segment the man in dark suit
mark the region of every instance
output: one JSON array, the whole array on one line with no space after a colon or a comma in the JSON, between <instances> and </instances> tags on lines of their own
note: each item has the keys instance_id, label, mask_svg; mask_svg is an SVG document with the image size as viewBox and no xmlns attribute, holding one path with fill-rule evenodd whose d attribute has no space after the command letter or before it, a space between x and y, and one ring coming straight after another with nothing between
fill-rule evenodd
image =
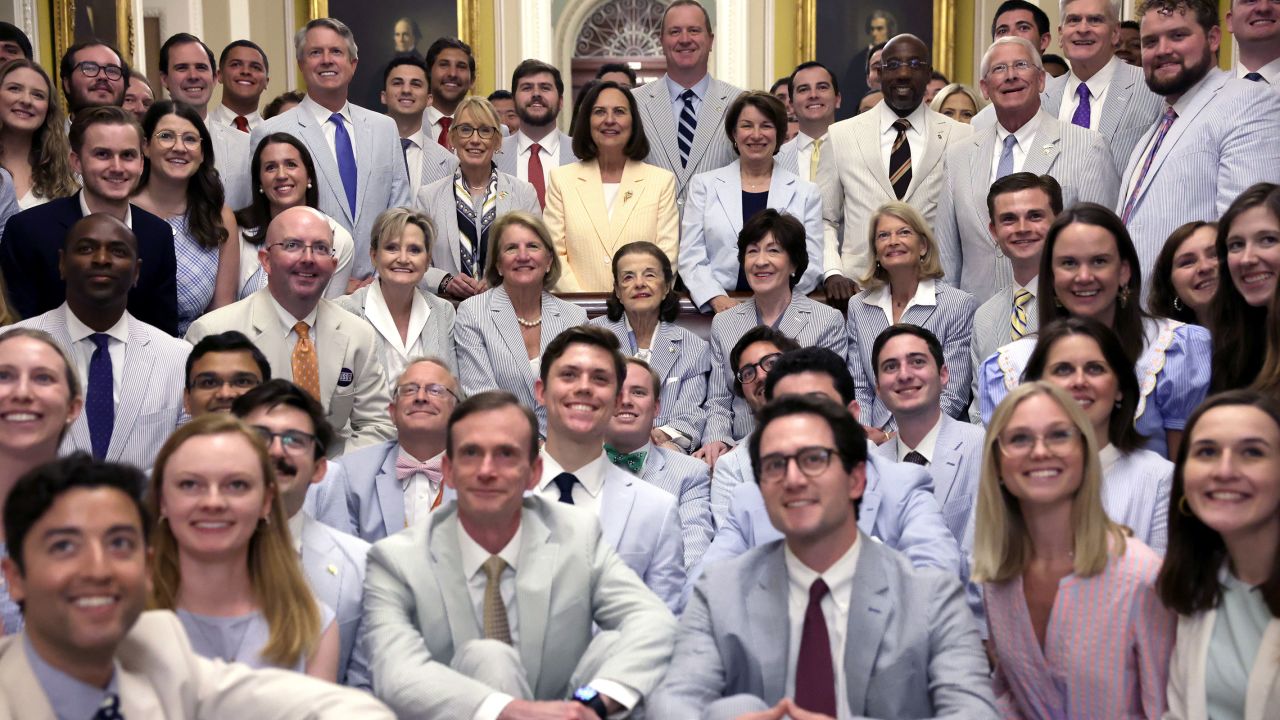
<instances>
[{"instance_id":1,"label":"man in dark suit","mask_svg":"<svg viewBox=\"0 0 1280 720\"><path fill-rule=\"evenodd\" d=\"M141 129L131 114L116 106L98 106L79 112L70 132L72 170L82 177L83 189L71 197L57 199L14 215L7 223L0 246L0 265L14 309L25 318L55 309L65 301L66 289L58 269L63 238L73 224L89 213L107 213L131 228L137 239L141 268L137 284L129 291L128 308L135 317L170 334L177 334L176 265L172 229L165 221L128 202L143 169Z\"/></svg>"}]
</instances>

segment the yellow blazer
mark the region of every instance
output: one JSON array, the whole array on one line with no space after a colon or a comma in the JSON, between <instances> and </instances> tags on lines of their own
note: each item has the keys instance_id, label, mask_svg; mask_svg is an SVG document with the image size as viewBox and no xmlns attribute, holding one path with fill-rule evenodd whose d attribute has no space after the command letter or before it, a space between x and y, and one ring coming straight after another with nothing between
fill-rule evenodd
<instances>
[{"instance_id":1,"label":"yellow blazer","mask_svg":"<svg viewBox=\"0 0 1280 720\"><path fill-rule=\"evenodd\" d=\"M607 208L598 164L594 159L558 167L551 172L544 217L561 263L561 277L553 290L557 292L606 292L612 289L611 261L617 249L631 242L643 240L655 243L668 257L674 270L676 263L679 240L679 217L676 203L675 177L670 171L638 161L629 160L625 165L611 216Z\"/></svg>"}]
</instances>

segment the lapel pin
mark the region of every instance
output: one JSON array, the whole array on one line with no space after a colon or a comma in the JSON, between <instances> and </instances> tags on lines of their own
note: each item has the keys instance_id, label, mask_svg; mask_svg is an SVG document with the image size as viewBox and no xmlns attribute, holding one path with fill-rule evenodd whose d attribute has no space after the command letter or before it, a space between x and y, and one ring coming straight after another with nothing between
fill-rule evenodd
<instances>
[{"instance_id":1,"label":"lapel pin","mask_svg":"<svg viewBox=\"0 0 1280 720\"><path fill-rule=\"evenodd\" d=\"M1048 155L1052 153L1053 148L1053 144L1047 144L1042 147L1044 154Z\"/></svg>"},{"instance_id":2,"label":"lapel pin","mask_svg":"<svg viewBox=\"0 0 1280 720\"><path fill-rule=\"evenodd\" d=\"M505 199L508 195L507 191L503 191L498 193L498 198L501 199Z\"/></svg>"},{"instance_id":3,"label":"lapel pin","mask_svg":"<svg viewBox=\"0 0 1280 720\"><path fill-rule=\"evenodd\" d=\"M632 191L628 190L624 194L623 198L624 202L628 201L632 196L633 195Z\"/></svg>"},{"instance_id":4,"label":"lapel pin","mask_svg":"<svg viewBox=\"0 0 1280 720\"><path fill-rule=\"evenodd\" d=\"M335 564L329 564L327 567L327 571L332 575L337 576L338 574L338 570Z\"/></svg>"},{"instance_id":5,"label":"lapel pin","mask_svg":"<svg viewBox=\"0 0 1280 720\"><path fill-rule=\"evenodd\" d=\"M940 140L943 139L943 133L940 129L937 133L936 138Z\"/></svg>"}]
</instances>

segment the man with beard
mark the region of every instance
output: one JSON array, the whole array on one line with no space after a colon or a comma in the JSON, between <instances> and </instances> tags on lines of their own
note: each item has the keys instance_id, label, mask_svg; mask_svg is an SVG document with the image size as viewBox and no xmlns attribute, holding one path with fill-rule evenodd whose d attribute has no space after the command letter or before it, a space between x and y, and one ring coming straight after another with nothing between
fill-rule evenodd
<instances>
[{"instance_id":1,"label":"man with beard","mask_svg":"<svg viewBox=\"0 0 1280 720\"><path fill-rule=\"evenodd\" d=\"M1116 205L1138 251L1145 296L1154 264L1166 238L1186 221L1219 218L1241 192L1258 182L1280 182L1280 97L1262 84L1236 78L1215 66L1221 38L1216 4L1203 0L1145 0L1139 7L1143 45L1143 68L1148 86L1166 100L1159 122L1144 135L1128 160Z\"/></svg>"},{"instance_id":2,"label":"man with beard","mask_svg":"<svg viewBox=\"0 0 1280 720\"><path fill-rule=\"evenodd\" d=\"M424 114L424 125L429 128L431 137L448 150L453 151L448 135L457 106L469 92L475 80L476 65L471 46L457 38L443 37L433 42L428 49L425 60L429 75L429 90L431 102Z\"/></svg>"},{"instance_id":3,"label":"man with beard","mask_svg":"<svg viewBox=\"0 0 1280 720\"><path fill-rule=\"evenodd\" d=\"M68 116L68 127L78 112L89 107L108 105L122 106L125 90L129 84L130 69L113 46L98 39L74 44L62 56L59 71L62 89L67 100Z\"/></svg>"},{"instance_id":4,"label":"man with beard","mask_svg":"<svg viewBox=\"0 0 1280 720\"><path fill-rule=\"evenodd\" d=\"M1280 93L1280 9L1274 1L1234 0L1226 16L1226 21L1239 49L1239 56L1235 71L1235 77L1265 84L1274 91Z\"/></svg>"},{"instance_id":5,"label":"man with beard","mask_svg":"<svg viewBox=\"0 0 1280 720\"><path fill-rule=\"evenodd\" d=\"M532 184L536 190L540 206L545 207L545 195L552 169L576 162L570 136L558 130L556 123L561 108L564 87L560 71L551 65L538 60L530 59L522 62L513 72L512 83L516 112L520 118L520 130L513 135L504 138L499 153L493 158L499 170Z\"/></svg>"},{"instance_id":6,"label":"man with beard","mask_svg":"<svg viewBox=\"0 0 1280 720\"><path fill-rule=\"evenodd\" d=\"M923 101L932 71L929 49L918 37L905 34L890 39L881 56L883 100L868 112L830 126L828 142L821 147L817 181L823 195L824 235L824 283L829 298L844 303L857 289L856 282L865 275L874 260L868 255L866 219L880 206L891 201L904 201L919 210L929 224L933 223L943 176L943 158L948 149L956 146L971 134L971 129L932 110Z\"/></svg>"},{"instance_id":7,"label":"man with beard","mask_svg":"<svg viewBox=\"0 0 1280 720\"><path fill-rule=\"evenodd\" d=\"M185 412L194 418L211 412L230 412L233 400L271 379L269 363L259 349L240 331L228 331L223 333L207 336L193 347L186 361L186 389L183 402Z\"/></svg>"},{"instance_id":8,"label":"man with beard","mask_svg":"<svg viewBox=\"0 0 1280 720\"><path fill-rule=\"evenodd\" d=\"M264 383L237 398L230 411L259 433L267 447L274 467L280 502L287 517L293 546L316 599L334 611L339 630L340 646L337 680L341 684L368 689L372 688L365 648L357 643L362 615L361 605L368 543L323 525L303 511L309 487L325 478L327 463L324 452L333 439L333 428L325 421L323 409L312 396L287 380L275 379Z\"/></svg>"},{"instance_id":9,"label":"man with beard","mask_svg":"<svg viewBox=\"0 0 1280 720\"><path fill-rule=\"evenodd\" d=\"M421 57L402 55L393 59L385 69L381 101L387 109L386 114L395 121L409 174L410 197L415 197L422 186L453 174L458 165L457 156L442 147L432 138L428 137L423 127L423 114L432 101L428 87L428 70Z\"/></svg>"}]
</instances>

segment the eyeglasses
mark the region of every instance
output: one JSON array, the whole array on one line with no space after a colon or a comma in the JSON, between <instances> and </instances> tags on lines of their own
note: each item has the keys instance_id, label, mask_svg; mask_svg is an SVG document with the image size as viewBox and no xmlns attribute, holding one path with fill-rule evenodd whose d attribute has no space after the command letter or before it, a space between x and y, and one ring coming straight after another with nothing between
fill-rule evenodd
<instances>
[{"instance_id":1,"label":"eyeglasses","mask_svg":"<svg viewBox=\"0 0 1280 720\"><path fill-rule=\"evenodd\" d=\"M893 237L903 240L918 236L915 230L908 226L904 226L891 233L887 231L878 231L875 236L875 240L878 242L886 241Z\"/></svg>"},{"instance_id":2,"label":"eyeglasses","mask_svg":"<svg viewBox=\"0 0 1280 720\"><path fill-rule=\"evenodd\" d=\"M740 383L750 383L756 380L760 372L768 373L774 366L782 353L773 353L764 356L756 363L751 363L743 366L736 372L735 376Z\"/></svg>"},{"instance_id":3,"label":"eyeglasses","mask_svg":"<svg viewBox=\"0 0 1280 720\"><path fill-rule=\"evenodd\" d=\"M1024 60L1018 60L1011 64L1003 63L990 67L988 73L989 76L1002 76L1008 74L1011 70L1021 75L1026 73L1034 67L1030 61Z\"/></svg>"},{"instance_id":4,"label":"eyeglasses","mask_svg":"<svg viewBox=\"0 0 1280 720\"><path fill-rule=\"evenodd\" d=\"M309 250L317 257L332 257L336 252L334 248L328 244L323 242L318 242L307 244L297 240L286 240L270 244L268 247L278 247L286 254L292 256L298 256Z\"/></svg>"},{"instance_id":5,"label":"eyeglasses","mask_svg":"<svg viewBox=\"0 0 1280 720\"><path fill-rule=\"evenodd\" d=\"M1016 431L998 438L997 442L1003 455L1010 458L1021 458L1031 455L1038 443L1042 443L1047 451L1056 457L1060 457L1066 452L1073 448L1080 435L1078 429L1062 427L1050 430L1043 435L1039 435L1023 431Z\"/></svg>"},{"instance_id":6,"label":"eyeglasses","mask_svg":"<svg viewBox=\"0 0 1280 720\"><path fill-rule=\"evenodd\" d=\"M198 134L192 133L185 133L180 136L175 132L168 130L163 130L155 133L150 140L157 145L165 149L171 149L180 141L185 148L192 149L200 147L201 143L201 138Z\"/></svg>"},{"instance_id":7,"label":"eyeglasses","mask_svg":"<svg viewBox=\"0 0 1280 720\"><path fill-rule=\"evenodd\" d=\"M109 80L120 80L123 76L123 68L118 65L101 65L95 62L89 61L82 61L76 66L84 76L92 78L98 76L100 72L104 72Z\"/></svg>"},{"instance_id":8,"label":"eyeglasses","mask_svg":"<svg viewBox=\"0 0 1280 720\"><path fill-rule=\"evenodd\" d=\"M905 66L914 71L929 68L929 62L918 58L911 58L905 61L894 59L881 62L881 71L895 72Z\"/></svg>"},{"instance_id":9,"label":"eyeglasses","mask_svg":"<svg viewBox=\"0 0 1280 720\"><path fill-rule=\"evenodd\" d=\"M492 139L499 130L491 126L481 126L477 127L469 124L462 124L455 127L460 138L464 139L468 139L474 134L479 134L480 139L487 140Z\"/></svg>"},{"instance_id":10,"label":"eyeglasses","mask_svg":"<svg viewBox=\"0 0 1280 720\"><path fill-rule=\"evenodd\" d=\"M432 383L421 385L414 383L408 383L397 386L396 391L397 396L405 399L417 397L421 391L425 391L430 397L441 399L451 395L455 401L460 399L455 392L442 384Z\"/></svg>"},{"instance_id":11,"label":"eyeglasses","mask_svg":"<svg viewBox=\"0 0 1280 720\"><path fill-rule=\"evenodd\" d=\"M284 451L291 454L301 454L311 451L320 444L316 436L299 430L289 430L277 433L263 426L253 425L252 428L269 448L277 437Z\"/></svg>"},{"instance_id":12,"label":"eyeglasses","mask_svg":"<svg viewBox=\"0 0 1280 720\"><path fill-rule=\"evenodd\" d=\"M776 482L784 478L791 462L794 458L797 467L804 476L812 478L823 472L829 467L831 460L837 453L836 449L818 446L802 448L793 454L774 453L761 457L759 463L759 481L764 482Z\"/></svg>"},{"instance_id":13,"label":"eyeglasses","mask_svg":"<svg viewBox=\"0 0 1280 720\"><path fill-rule=\"evenodd\" d=\"M261 379L255 375L244 373L235 375L229 378L225 378L214 373L197 375L192 381L191 388L196 390L208 392L220 389L224 386L229 386L236 390L246 391L256 387L261 384Z\"/></svg>"}]
</instances>

